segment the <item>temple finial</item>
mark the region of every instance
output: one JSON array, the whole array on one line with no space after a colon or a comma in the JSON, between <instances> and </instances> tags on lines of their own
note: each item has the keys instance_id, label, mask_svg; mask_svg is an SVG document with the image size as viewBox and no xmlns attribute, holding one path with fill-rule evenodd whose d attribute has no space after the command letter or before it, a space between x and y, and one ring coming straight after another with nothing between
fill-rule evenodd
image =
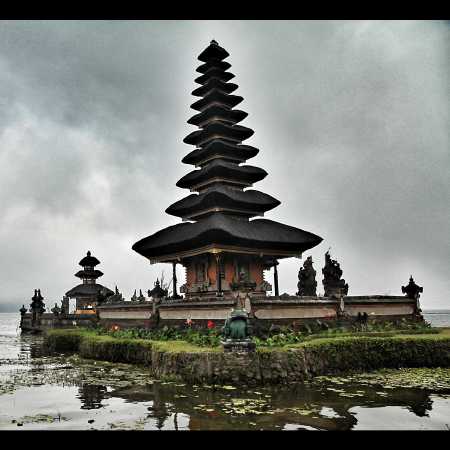
<instances>
[{"instance_id":1,"label":"temple finial","mask_svg":"<svg viewBox=\"0 0 450 450\"><path fill-rule=\"evenodd\" d=\"M89 250L87 253L87 256L91 256L91 252Z\"/></svg>"},{"instance_id":2,"label":"temple finial","mask_svg":"<svg viewBox=\"0 0 450 450\"><path fill-rule=\"evenodd\" d=\"M210 44L214 45L218 45L218 42L217 41L213 39L214 40L211 40Z\"/></svg>"}]
</instances>

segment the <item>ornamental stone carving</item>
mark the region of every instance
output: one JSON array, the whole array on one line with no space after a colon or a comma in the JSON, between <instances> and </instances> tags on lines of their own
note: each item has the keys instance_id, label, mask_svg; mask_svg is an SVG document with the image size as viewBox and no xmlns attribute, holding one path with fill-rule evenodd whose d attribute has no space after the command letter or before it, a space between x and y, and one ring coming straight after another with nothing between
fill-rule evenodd
<instances>
[{"instance_id":1,"label":"ornamental stone carving","mask_svg":"<svg viewBox=\"0 0 450 450\"><path fill-rule=\"evenodd\" d=\"M313 261L310 255L305 261L302 268L300 268L298 275L298 289L297 296L317 296L316 291L317 285L316 278L316 272L313 266Z\"/></svg>"}]
</instances>

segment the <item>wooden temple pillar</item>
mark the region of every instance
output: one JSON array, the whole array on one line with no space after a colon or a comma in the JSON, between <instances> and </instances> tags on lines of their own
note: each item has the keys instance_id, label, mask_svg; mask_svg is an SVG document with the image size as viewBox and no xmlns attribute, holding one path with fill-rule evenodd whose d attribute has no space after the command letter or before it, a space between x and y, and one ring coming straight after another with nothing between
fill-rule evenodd
<instances>
[{"instance_id":1,"label":"wooden temple pillar","mask_svg":"<svg viewBox=\"0 0 450 450\"><path fill-rule=\"evenodd\" d=\"M222 295L222 291L221 274L221 258L220 253L218 253L215 255L216 263L216 281L217 291L218 295Z\"/></svg>"},{"instance_id":2,"label":"wooden temple pillar","mask_svg":"<svg viewBox=\"0 0 450 450\"><path fill-rule=\"evenodd\" d=\"M275 260L274 267L274 282L275 296L279 296L278 275L277 267L278 265L279 264L277 260Z\"/></svg>"},{"instance_id":3,"label":"wooden temple pillar","mask_svg":"<svg viewBox=\"0 0 450 450\"><path fill-rule=\"evenodd\" d=\"M178 298L177 289L177 285L176 268L176 262L175 260L172 264L173 268L173 298Z\"/></svg>"}]
</instances>

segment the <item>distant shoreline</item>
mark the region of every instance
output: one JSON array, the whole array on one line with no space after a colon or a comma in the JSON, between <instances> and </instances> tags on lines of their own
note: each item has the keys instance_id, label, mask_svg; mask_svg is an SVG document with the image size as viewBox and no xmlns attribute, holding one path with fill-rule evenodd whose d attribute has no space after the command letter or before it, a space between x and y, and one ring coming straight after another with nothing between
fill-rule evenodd
<instances>
[{"instance_id":1,"label":"distant shoreline","mask_svg":"<svg viewBox=\"0 0 450 450\"><path fill-rule=\"evenodd\" d=\"M19 310L22 305L11 306L9 305L4 309L2 309L2 305L0 305L0 313L19 313ZM428 310L423 310L423 314L450 314L450 309L426 309Z\"/></svg>"}]
</instances>

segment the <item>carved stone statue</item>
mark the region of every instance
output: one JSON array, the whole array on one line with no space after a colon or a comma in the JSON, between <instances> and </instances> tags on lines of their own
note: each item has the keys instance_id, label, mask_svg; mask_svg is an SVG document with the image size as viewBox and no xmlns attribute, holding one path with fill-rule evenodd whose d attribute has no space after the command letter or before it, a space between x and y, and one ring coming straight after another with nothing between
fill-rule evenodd
<instances>
[{"instance_id":1,"label":"carved stone statue","mask_svg":"<svg viewBox=\"0 0 450 450\"><path fill-rule=\"evenodd\" d=\"M32 302L30 305L30 311L33 312L35 311L41 314L45 312L45 303L43 302L43 298L40 292L40 289L38 289L34 291L34 295L32 298Z\"/></svg>"},{"instance_id":2,"label":"carved stone statue","mask_svg":"<svg viewBox=\"0 0 450 450\"><path fill-rule=\"evenodd\" d=\"M325 255L325 265L322 271L324 277L323 282L324 289L326 297L340 297L348 294L348 284L346 284L344 279L341 278L343 273L338 262L336 260L332 260L328 250Z\"/></svg>"},{"instance_id":3,"label":"carved stone statue","mask_svg":"<svg viewBox=\"0 0 450 450\"><path fill-rule=\"evenodd\" d=\"M55 305L51 310L51 311L55 316L59 316L59 315L61 311L61 310L56 302L55 301Z\"/></svg>"},{"instance_id":4,"label":"carved stone statue","mask_svg":"<svg viewBox=\"0 0 450 450\"><path fill-rule=\"evenodd\" d=\"M302 268L300 268L298 275L299 282L298 283L298 291L296 295L301 296L317 296L316 291L317 283L315 278L316 272L313 266L313 261L310 255L305 261Z\"/></svg>"},{"instance_id":5,"label":"carved stone statue","mask_svg":"<svg viewBox=\"0 0 450 450\"><path fill-rule=\"evenodd\" d=\"M69 314L69 297L65 296L64 296L61 302L61 314L65 315Z\"/></svg>"},{"instance_id":6,"label":"carved stone statue","mask_svg":"<svg viewBox=\"0 0 450 450\"><path fill-rule=\"evenodd\" d=\"M252 332L252 328L249 322L249 316L245 310L238 308L234 308L231 312L230 317L226 319L225 324L222 330L224 341L221 341L225 351L242 351L246 352L255 350L255 343L252 342L250 338Z\"/></svg>"},{"instance_id":7,"label":"carved stone statue","mask_svg":"<svg viewBox=\"0 0 450 450\"><path fill-rule=\"evenodd\" d=\"M140 303L142 303L146 301L145 296L143 294L141 289L140 288L139 297L137 297L137 301Z\"/></svg>"},{"instance_id":8,"label":"carved stone statue","mask_svg":"<svg viewBox=\"0 0 450 450\"><path fill-rule=\"evenodd\" d=\"M109 304L116 303L120 303L124 301L123 295L120 293L117 287L116 285L114 294L107 295L105 301L104 299L104 303ZM100 291L103 292L103 291L104 290Z\"/></svg>"}]
</instances>

